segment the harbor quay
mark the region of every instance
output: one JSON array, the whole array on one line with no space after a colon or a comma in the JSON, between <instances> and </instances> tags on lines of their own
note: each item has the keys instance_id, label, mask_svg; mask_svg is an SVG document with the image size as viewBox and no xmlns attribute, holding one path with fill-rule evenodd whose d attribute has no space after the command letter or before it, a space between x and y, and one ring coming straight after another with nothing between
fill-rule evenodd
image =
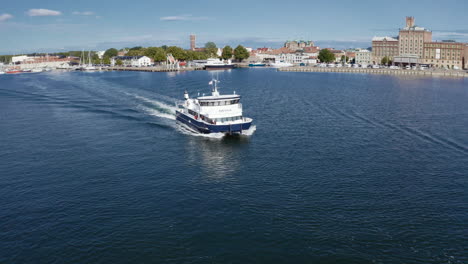
<instances>
[{"instance_id":1,"label":"harbor quay","mask_svg":"<svg viewBox=\"0 0 468 264\"><path fill-rule=\"evenodd\" d=\"M320 67L300 66L294 67L287 67L279 68L278 71L287 72L324 72L347 73L354 73L377 74L400 75L428 76L441 77L468 77L468 73L463 71L447 70L439 70L441 71L433 70L416 70L394 69L384 69L362 68L324 68Z\"/></svg>"},{"instance_id":2,"label":"harbor quay","mask_svg":"<svg viewBox=\"0 0 468 264\"><path fill-rule=\"evenodd\" d=\"M187 71L202 70L205 68L197 66L191 67L182 67L178 68L170 67L157 66L151 67L128 67L114 66L110 66L112 67L107 67L103 68L103 70L112 71L134 71L155 72L168 72Z\"/></svg>"}]
</instances>

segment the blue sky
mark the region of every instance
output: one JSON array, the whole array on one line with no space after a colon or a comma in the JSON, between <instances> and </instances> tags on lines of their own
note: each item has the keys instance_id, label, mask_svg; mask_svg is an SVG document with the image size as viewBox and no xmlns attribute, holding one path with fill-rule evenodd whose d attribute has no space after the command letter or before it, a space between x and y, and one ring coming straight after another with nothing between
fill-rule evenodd
<instances>
[{"instance_id":1,"label":"blue sky","mask_svg":"<svg viewBox=\"0 0 468 264\"><path fill-rule=\"evenodd\" d=\"M415 0L372 1L368 0L288 1L253 1L187 0L173 1L129 0L98 1L82 0L78 1L70 0L20 0L16 1L4 1L0 7L0 54L90 49L101 50L112 47L176 45L186 48L189 46L189 33L197 34L197 45L201 46L208 41L214 41L218 46L242 44L249 47L280 47L285 40L298 39L314 40L321 47L345 48L350 47L369 47L372 36L397 36L399 28L404 26L404 17L410 15L416 17L416 24L433 30L433 40L452 39L468 43L468 23L467 19L468 1L464 0L425 1Z\"/></svg>"}]
</instances>

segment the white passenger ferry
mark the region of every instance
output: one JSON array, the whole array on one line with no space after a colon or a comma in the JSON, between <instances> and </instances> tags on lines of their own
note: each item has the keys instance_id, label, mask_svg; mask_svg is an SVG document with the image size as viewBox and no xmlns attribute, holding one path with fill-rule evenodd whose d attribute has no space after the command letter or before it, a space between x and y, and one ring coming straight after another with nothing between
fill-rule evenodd
<instances>
[{"instance_id":1,"label":"white passenger ferry","mask_svg":"<svg viewBox=\"0 0 468 264\"><path fill-rule=\"evenodd\" d=\"M179 105L179 109L176 112L176 120L184 124L192 129L205 134L212 133L241 134L244 130L248 130L252 123L252 118L244 117L242 111L242 105L240 102L240 95L235 94L227 95L221 95L219 94L217 85L219 81L214 79L208 83L212 86L212 94L209 96L201 96L194 99L190 98L186 90L184 96L185 100L184 103Z\"/></svg>"}]
</instances>

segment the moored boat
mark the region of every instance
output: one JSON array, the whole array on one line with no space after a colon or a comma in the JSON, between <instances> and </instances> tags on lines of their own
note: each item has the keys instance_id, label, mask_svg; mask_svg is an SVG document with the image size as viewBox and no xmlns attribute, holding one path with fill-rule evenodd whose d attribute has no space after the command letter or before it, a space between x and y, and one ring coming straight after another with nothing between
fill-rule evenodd
<instances>
[{"instance_id":1,"label":"moored boat","mask_svg":"<svg viewBox=\"0 0 468 264\"><path fill-rule=\"evenodd\" d=\"M264 63L249 63L249 67L263 67L267 65Z\"/></svg>"},{"instance_id":2,"label":"moored boat","mask_svg":"<svg viewBox=\"0 0 468 264\"><path fill-rule=\"evenodd\" d=\"M270 63L270 66L276 68L289 67L294 66L292 65L294 64L283 61L277 61L279 62Z\"/></svg>"},{"instance_id":3,"label":"moored boat","mask_svg":"<svg viewBox=\"0 0 468 264\"><path fill-rule=\"evenodd\" d=\"M232 64L230 60L227 60L227 62L221 61L220 59L214 58L209 58L211 59L207 59L207 61L205 65L204 64L206 70L215 69L230 69L234 68L234 64Z\"/></svg>"},{"instance_id":4,"label":"moored boat","mask_svg":"<svg viewBox=\"0 0 468 264\"><path fill-rule=\"evenodd\" d=\"M186 90L184 94L185 101L181 104L176 112L176 120L181 123L198 132L206 134L212 133L241 134L250 128L253 120L250 118L243 116L242 105L240 102L240 95L235 94L225 95L220 95L217 86L218 80L214 79L208 83L212 86L212 94L209 96L201 96L191 99Z\"/></svg>"}]
</instances>

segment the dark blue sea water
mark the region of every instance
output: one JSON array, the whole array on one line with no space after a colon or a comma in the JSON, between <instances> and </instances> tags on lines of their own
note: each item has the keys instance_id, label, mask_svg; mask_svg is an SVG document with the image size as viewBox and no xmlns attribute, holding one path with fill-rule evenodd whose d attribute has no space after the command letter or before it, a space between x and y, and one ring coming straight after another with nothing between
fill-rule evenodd
<instances>
[{"instance_id":1,"label":"dark blue sea water","mask_svg":"<svg viewBox=\"0 0 468 264\"><path fill-rule=\"evenodd\" d=\"M242 95L245 115L254 118L256 129L253 135L236 138L207 138L186 133L174 124L174 101L182 98L185 88L193 95L209 92L208 83L213 73L202 71L178 73L103 72L99 73L47 73L0 76L0 263L468 263L468 79L455 79L324 73L288 73L265 69L240 69L219 73L222 93L236 92Z\"/></svg>"}]
</instances>

